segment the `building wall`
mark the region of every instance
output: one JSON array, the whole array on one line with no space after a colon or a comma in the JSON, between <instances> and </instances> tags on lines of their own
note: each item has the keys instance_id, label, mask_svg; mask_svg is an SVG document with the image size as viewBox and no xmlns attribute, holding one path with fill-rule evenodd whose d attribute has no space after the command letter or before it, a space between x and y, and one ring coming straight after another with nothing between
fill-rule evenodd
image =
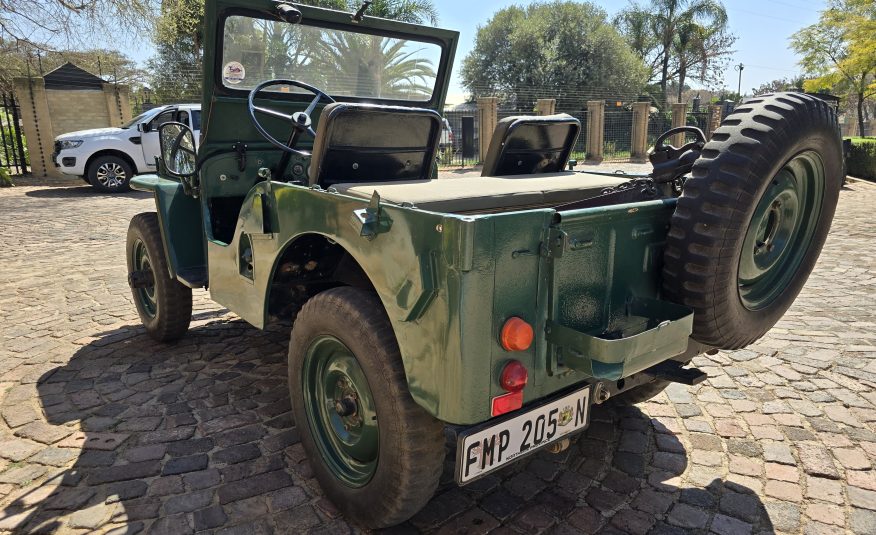
<instances>
[{"instance_id":1,"label":"building wall","mask_svg":"<svg viewBox=\"0 0 876 535\"><path fill-rule=\"evenodd\" d=\"M119 126L131 119L131 107L128 87L104 83L102 90L46 90L43 78L15 78L14 83L15 93L20 105L24 133L30 156L31 170L34 176L64 177L55 167L51 156L54 149L54 138L64 133L86 129Z\"/></svg>"},{"instance_id":2,"label":"building wall","mask_svg":"<svg viewBox=\"0 0 876 535\"><path fill-rule=\"evenodd\" d=\"M46 90L45 94L54 130L56 136L74 131L111 126L110 118L105 96L103 90Z\"/></svg>"}]
</instances>

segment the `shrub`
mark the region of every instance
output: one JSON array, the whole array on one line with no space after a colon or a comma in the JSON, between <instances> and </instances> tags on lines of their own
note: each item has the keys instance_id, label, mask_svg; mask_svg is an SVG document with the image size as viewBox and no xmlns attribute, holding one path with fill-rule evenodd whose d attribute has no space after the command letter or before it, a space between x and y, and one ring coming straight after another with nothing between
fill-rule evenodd
<instances>
[{"instance_id":1,"label":"shrub","mask_svg":"<svg viewBox=\"0 0 876 535\"><path fill-rule=\"evenodd\" d=\"M0 167L0 187L9 187L14 185L12 181L10 171L4 167Z\"/></svg>"},{"instance_id":2,"label":"shrub","mask_svg":"<svg viewBox=\"0 0 876 535\"><path fill-rule=\"evenodd\" d=\"M853 140L853 142L847 160L847 173L852 176L872 180L876 180L876 139L871 140Z\"/></svg>"}]
</instances>

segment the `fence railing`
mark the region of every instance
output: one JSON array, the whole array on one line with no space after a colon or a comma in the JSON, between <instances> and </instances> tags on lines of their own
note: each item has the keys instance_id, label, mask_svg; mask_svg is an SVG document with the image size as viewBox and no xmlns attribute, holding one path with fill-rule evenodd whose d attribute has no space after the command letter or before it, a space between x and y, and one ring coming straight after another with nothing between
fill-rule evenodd
<instances>
[{"instance_id":1,"label":"fence railing","mask_svg":"<svg viewBox=\"0 0 876 535\"><path fill-rule=\"evenodd\" d=\"M29 162L25 139L22 132L20 117L20 107L13 94L3 93L0 97L0 167L6 167L15 175L27 174L29 170Z\"/></svg>"}]
</instances>

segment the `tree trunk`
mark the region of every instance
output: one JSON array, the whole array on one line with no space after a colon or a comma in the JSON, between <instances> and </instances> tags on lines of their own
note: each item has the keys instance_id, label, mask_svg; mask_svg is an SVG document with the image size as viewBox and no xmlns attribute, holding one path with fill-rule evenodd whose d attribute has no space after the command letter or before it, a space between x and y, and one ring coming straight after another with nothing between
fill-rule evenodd
<instances>
[{"instance_id":1,"label":"tree trunk","mask_svg":"<svg viewBox=\"0 0 876 535\"><path fill-rule=\"evenodd\" d=\"M862 90L857 93L857 109L859 136L861 137L865 137L864 108L864 94Z\"/></svg>"},{"instance_id":2,"label":"tree trunk","mask_svg":"<svg viewBox=\"0 0 876 535\"><path fill-rule=\"evenodd\" d=\"M686 72L687 66L682 62L679 68L679 83L677 103L681 103L682 101L684 88L684 84L686 76Z\"/></svg>"},{"instance_id":3,"label":"tree trunk","mask_svg":"<svg viewBox=\"0 0 876 535\"><path fill-rule=\"evenodd\" d=\"M662 73L660 86L661 88L661 96L664 105L668 103L667 87L669 72L670 48L669 44L664 43L664 50L662 64Z\"/></svg>"}]
</instances>

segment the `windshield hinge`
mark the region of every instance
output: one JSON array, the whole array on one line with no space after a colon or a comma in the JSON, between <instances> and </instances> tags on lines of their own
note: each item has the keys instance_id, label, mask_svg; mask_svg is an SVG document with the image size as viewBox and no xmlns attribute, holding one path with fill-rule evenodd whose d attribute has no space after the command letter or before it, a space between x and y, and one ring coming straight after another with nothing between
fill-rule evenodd
<instances>
[{"instance_id":1,"label":"windshield hinge","mask_svg":"<svg viewBox=\"0 0 876 535\"><path fill-rule=\"evenodd\" d=\"M353 22L357 23L361 22L364 16L365 12L370 6L372 3L372 1L368 1L366 0L358 10L351 18Z\"/></svg>"}]
</instances>

